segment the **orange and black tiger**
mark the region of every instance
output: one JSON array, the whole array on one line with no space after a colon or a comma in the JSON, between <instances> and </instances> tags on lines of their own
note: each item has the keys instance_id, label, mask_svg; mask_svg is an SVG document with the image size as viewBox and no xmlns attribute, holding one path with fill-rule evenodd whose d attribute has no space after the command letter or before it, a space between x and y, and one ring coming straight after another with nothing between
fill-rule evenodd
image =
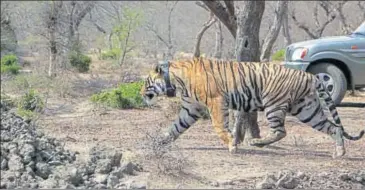
<instances>
[{"instance_id":1,"label":"orange and black tiger","mask_svg":"<svg viewBox=\"0 0 365 190\"><path fill-rule=\"evenodd\" d=\"M264 111L270 127L270 132L266 137L251 139L250 144L256 146L264 146L278 141L286 136L284 124L286 115L296 116L302 122L308 124L314 129L330 135L336 143L336 148L333 156L337 157L345 155L344 138L351 140L358 140L365 134L363 129L357 137L351 136L344 130L333 101L321 82L316 76L299 70L289 69L279 65L267 63L240 62L197 58L181 61L168 61L160 63L150 72L141 91L146 103L151 104L155 103L158 96L166 95L170 97L176 95L176 89L181 91L182 107L177 118L172 124L165 135L175 140L198 120L202 117L202 111L206 106L209 111L213 126L219 137L228 147L230 152L234 152L237 148L237 134L231 132L229 128L229 109L236 110L240 113L256 111ZM330 111L335 123L327 119L319 99L320 97L324 99Z\"/></svg>"}]
</instances>

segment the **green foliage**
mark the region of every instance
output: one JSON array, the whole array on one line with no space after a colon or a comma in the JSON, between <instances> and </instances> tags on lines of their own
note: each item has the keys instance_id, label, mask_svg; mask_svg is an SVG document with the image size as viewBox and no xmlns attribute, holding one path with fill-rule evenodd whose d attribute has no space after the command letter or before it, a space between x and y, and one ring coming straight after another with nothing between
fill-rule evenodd
<instances>
[{"instance_id":1,"label":"green foliage","mask_svg":"<svg viewBox=\"0 0 365 190\"><path fill-rule=\"evenodd\" d=\"M15 54L10 54L3 56L1 59L1 65L7 65L5 66L13 65L18 63L18 59Z\"/></svg>"},{"instance_id":2,"label":"green foliage","mask_svg":"<svg viewBox=\"0 0 365 190\"><path fill-rule=\"evenodd\" d=\"M76 51L72 51L69 55L69 59L71 64L71 66L75 67L78 71L84 73L82 72L87 72L89 69L91 61L91 58L81 53Z\"/></svg>"},{"instance_id":3,"label":"green foliage","mask_svg":"<svg viewBox=\"0 0 365 190\"><path fill-rule=\"evenodd\" d=\"M141 26L144 19L143 12L143 10L136 8L130 8L126 7L122 9L123 18L120 20L115 20L113 25L112 32L113 35L111 36L112 46L113 49L108 52L104 53L104 58L109 57L113 57L113 59L117 59L121 56L123 51L129 52L135 45L132 39L132 36L139 26Z\"/></svg>"},{"instance_id":4,"label":"green foliage","mask_svg":"<svg viewBox=\"0 0 365 190\"><path fill-rule=\"evenodd\" d=\"M128 83L120 85L118 88L113 89L109 90L96 94L92 95L91 100L92 102L115 108L125 109L138 108L143 107L144 105L143 100L139 93L143 83L141 80L140 82Z\"/></svg>"},{"instance_id":5,"label":"green foliage","mask_svg":"<svg viewBox=\"0 0 365 190\"><path fill-rule=\"evenodd\" d=\"M15 54L10 54L3 56L1 59L1 73L5 73L18 74L21 68L18 64L18 59Z\"/></svg>"},{"instance_id":6,"label":"green foliage","mask_svg":"<svg viewBox=\"0 0 365 190\"><path fill-rule=\"evenodd\" d=\"M18 115L28 118L32 118L42 111L44 107L44 103L41 97L38 93L38 92L32 89L30 89L30 90L18 100L17 107L18 108L17 111Z\"/></svg>"},{"instance_id":7,"label":"green foliage","mask_svg":"<svg viewBox=\"0 0 365 190\"><path fill-rule=\"evenodd\" d=\"M284 61L285 51L285 49L280 49L282 50L279 50L272 55L272 60L275 61Z\"/></svg>"},{"instance_id":8,"label":"green foliage","mask_svg":"<svg viewBox=\"0 0 365 190\"><path fill-rule=\"evenodd\" d=\"M15 106L15 101L9 96L3 93L1 93L0 100L1 100L1 104L6 107L9 107L10 108Z\"/></svg>"},{"instance_id":9,"label":"green foliage","mask_svg":"<svg viewBox=\"0 0 365 190\"><path fill-rule=\"evenodd\" d=\"M121 50L118 48L114 48L112 49L102 53L101 55L101 59L104 60L115 60L120 56Z\"/></svg>"}]
</instances>

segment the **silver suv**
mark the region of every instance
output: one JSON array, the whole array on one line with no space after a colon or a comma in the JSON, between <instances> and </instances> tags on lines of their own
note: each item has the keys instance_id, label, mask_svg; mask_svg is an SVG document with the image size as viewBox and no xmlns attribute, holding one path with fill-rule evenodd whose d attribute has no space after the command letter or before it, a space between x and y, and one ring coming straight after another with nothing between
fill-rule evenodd
<instances>
[{"instance_id":1,"label":"silver suv","mask_svg":"<svg viewBox=\"0 0 365 190\"><path fill-rule=\"evenodd\" d=\"M318 75L324 82L333 99L337 105L340 104L345 95L346 91L352 89L365 88L365 22L363 22L355 31L348 35L344 36L340 36L326 37L318 39L295 43L290 45L286 49L284 66L289 68L298 69Z\"/></svg>"}]
</instances>

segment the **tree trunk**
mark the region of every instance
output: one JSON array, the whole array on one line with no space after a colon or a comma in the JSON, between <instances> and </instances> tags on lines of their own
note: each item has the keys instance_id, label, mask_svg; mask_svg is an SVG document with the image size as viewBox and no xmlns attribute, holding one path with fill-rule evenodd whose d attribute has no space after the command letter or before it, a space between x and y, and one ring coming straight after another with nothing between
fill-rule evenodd
<instances>
[{"instance_id":1,"label":"tree trunk","mask_svg":"<svg viewBox=\"0 0 365 190\"><path fill-rule=\"evenodd\" d=\"M112 40L113 32L110 32L109 36L108 34L108 40L109 50L112 50L113 46Z\"/></svg>"},{"instance_id":2,"label":"tree trunk","mask_svg":"<svg viewBox=\"0 0 365 190\"><path fill-rule=\"evenodd\" d=\"M218 23L217 21L215 25L216 27L216 37L214 53L214 57L220 59L222 56L223 41L223 37L221 24L220 20Z\"/></svg>"},{"instance_id":3,"label":"tree trunk","mask_svg":"<svg viewBox=\"0 0 365 190\"><path fill-rule=\"evenodd\" d=\"M288 17L288 10L289 2L285 4L283 5L285 5L284 10L285 8L285 11L283 15L282 32L284 39L285 46L288 46L293 43L292 42L289 30Z\"/></svg>"},{"instance_id":4,"label":"tree trunk","mask_svg":"<svg viewBox=\"0 0 365 190\"><path fill-rule=\"evenodd\" d=\"M49 62L48 75L50 77L54 77L55 75L57 54L58 50L57 52L56 32L56 26L58 22L58 14L62 6L62 2L59 2L57 5L55 1L52 1L51 7L51 11L48 16L47 25L49 37L49 42L50 58Z\"/></svg>"},{"instance_id":5,"label":"tree trunk","mask_svg":"<svg viewBox=\"0 0 365 190\"><path fill-rule=\"evenodd\" d=\"M236 57L237 61L251 61L256 62L260 61L260 47L259 36L261 21L265 7L265 1L246 1L243 9L237 10L237 22L236 45ZM260 130L257 123L258 116L258 112L249 113L243 114L243 119L244 125L243 125L246 129L246 142L251 138L260 138Z\"/></svg>"},{"instance_id":6,"label":"tree trunk","mask_svg":"<svg viewBox=\"0 0 365 190\"><path fill-rule=\"evenodd\" d=\"M288 2L286 1L278 1L275 10L275 16L273 24L271 26L262 46L261 54L260 59L262 61L269 61L273 45L275 42L277 38L281 28L282 24L283 16L285 11L285 7L286 7Z\"/></svg>"}]
</instances>

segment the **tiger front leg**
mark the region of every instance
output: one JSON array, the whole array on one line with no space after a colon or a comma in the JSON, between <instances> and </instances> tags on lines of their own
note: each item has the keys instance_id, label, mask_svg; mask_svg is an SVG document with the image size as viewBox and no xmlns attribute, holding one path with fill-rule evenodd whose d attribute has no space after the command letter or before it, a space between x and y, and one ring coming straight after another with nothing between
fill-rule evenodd
<instances>
[{"instance_id":1,"label":"tiger front leg","mask_svg":"<svg viewBox=\"0 0 365 190\"><path fill-rule=\"evenodd\" d=\"M234 142L233 136L229 128L229 112L228 107L224 105L223 101L219 98L217 98L212 100L208 106L208 107L210 111L210 115L212 122L213 127L221 140L222 140L225 145L228 145L229 152L234 154L237 150L237 146Z\"/></svg>"},{"instance_id":2,"label":"tiger front leg","mask_svg":"<svg viewBox=\"0 0 365 190\"><path fill-rule=\"evenodd\" d=\"M182 101L182 105L177 118L175 120L164 135L164 139L162 140L162 144L166 144L171 142L174 141L179 138L179 136L189 129L196 121L203 117L201 109L203 111L204 107L198 104L190 103L187 102L192 102L191 100L189 101Z\"/></svg>"},{"instance_id":3,"label":"tiger front leg","mask_svg":"<svg viewBox=\"0 0 365 190\"><path fill-rule=\"evenodd\" d=\"M243 125L243 116L244 112L242 111L234 110L230 109L230 111L229 115L230 119L229 124L230 122L230 128L232 132L233 138L233 146L237 146L239 144L244 141L246 129L246 127L247 126Z\"/></svg>"}]
</instances>

